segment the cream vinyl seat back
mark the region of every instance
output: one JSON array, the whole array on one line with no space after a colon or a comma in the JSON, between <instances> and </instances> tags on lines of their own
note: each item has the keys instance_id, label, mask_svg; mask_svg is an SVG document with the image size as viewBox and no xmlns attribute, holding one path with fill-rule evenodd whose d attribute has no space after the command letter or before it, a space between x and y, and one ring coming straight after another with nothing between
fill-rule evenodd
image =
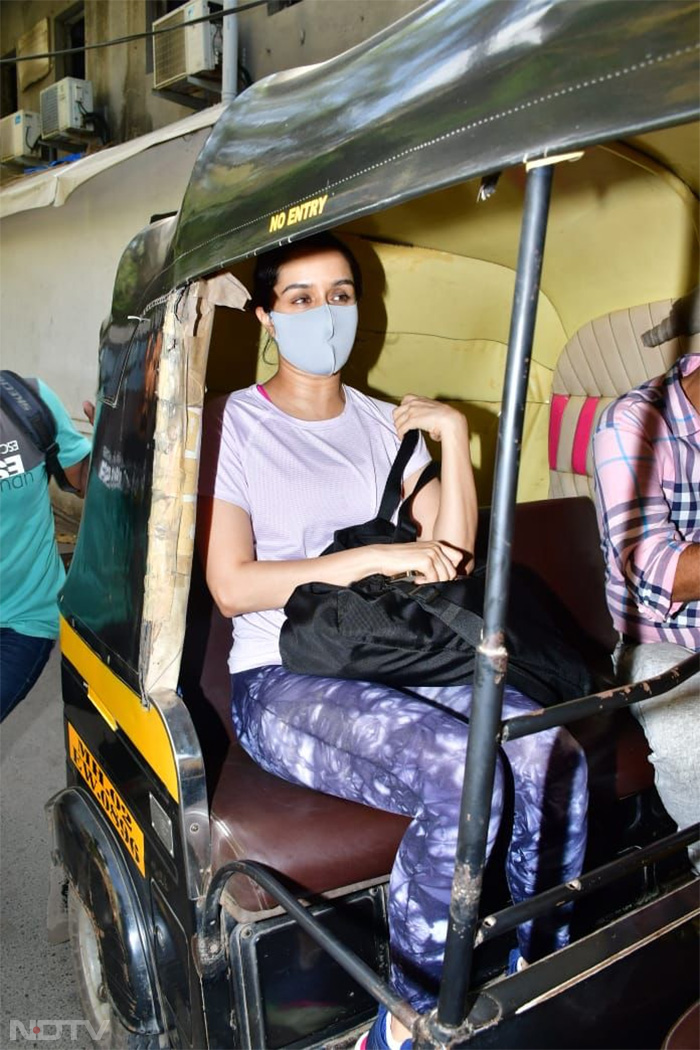
<instances>
[{"instance_id":1,"label":"cream vinyl seat back","mask_svg":"<svg viewBox=\"0 0 700 1050\"><path fill-rule=\"evenodd\" d=\"M587 495L594 499L592 452L592 438L601 414L609 403L631 389L664 372L684 353L700 351L700 335L673 337L655 347L644 346L642 335L669 318L673 300L662 300L610 313L587 323L569 340L559 358L553 379L549 426L549 498Z\"/></svg>"}]
</instances>

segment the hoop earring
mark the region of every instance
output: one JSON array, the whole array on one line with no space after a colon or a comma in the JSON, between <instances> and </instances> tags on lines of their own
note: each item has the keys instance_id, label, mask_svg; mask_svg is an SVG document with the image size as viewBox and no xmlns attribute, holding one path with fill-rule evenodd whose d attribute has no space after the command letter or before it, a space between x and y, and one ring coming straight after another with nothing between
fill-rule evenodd
<instances>
[{"instance_id":1,"label":"hoop earring","mask_svg":"<svg viewBox=\"0 0 700 1050\"><path fill-rule=\"evenodd\" d=\"M274 360L269 360L266 355L268 350L273 343L272 337L268 333L262 352L262 361L266 364L270 366L274 365L277 362Z\"/></svg>"}]
</instances>

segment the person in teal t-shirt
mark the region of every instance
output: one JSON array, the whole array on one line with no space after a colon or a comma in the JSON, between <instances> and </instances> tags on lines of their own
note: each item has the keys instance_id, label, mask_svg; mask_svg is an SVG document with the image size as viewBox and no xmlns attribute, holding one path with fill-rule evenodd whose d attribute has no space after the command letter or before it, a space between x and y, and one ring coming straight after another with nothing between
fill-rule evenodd
<instances>
[{"instance_id":1,"label":"person in teal t-shirt","mask_svg":"<svg viewBox=\"0 0 700 1050\"><path fill-rule=\"evenodd\" d=\"M55 538L55 529L44 457L14 421L0 409L0 722L31 688L45 666L59 630L57 597L65 575ZM40 380L28 380L53 413L57 427L58 458L69 481L82 497L86 486L91 445L74 427L64 407L55 393Z\"/></svg>"}]
</instances>

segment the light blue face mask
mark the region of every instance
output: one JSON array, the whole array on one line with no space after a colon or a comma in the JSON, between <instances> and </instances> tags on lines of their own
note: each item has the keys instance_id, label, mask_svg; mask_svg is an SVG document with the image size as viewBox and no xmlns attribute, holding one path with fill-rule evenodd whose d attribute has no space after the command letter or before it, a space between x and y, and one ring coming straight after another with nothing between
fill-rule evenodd
<instances>
[{"instance_id":1,"label":"light blue face mask","mask_svg":"<svg viewBox=\"0 0 700 1050\"><path fill-rule=\"evenodd\" d=\"M354 343L358 320L357 304L340 305L325 305L298 313L269 312L275 328L275 337L281 356L300 370L316 375L332 375L341 369L348 359Z\"/></svg>"}]
</instances>

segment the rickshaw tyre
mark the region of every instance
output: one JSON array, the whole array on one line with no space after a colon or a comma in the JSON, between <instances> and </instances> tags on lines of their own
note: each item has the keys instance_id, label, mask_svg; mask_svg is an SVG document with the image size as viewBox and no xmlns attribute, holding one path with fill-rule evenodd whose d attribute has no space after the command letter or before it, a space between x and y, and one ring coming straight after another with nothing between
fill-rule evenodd
<instances>
[{"instance_id":1,"label":"rickshaw tyre","mask_svg":"<svg viewBox=\"0 0 700 1050\"><path fill-rule=\"evenodd\" d=\"M155 1033L140 1033L129 1030L120 1020L107 995L95 928L91 917L73 886L69 883L68 900L68 930L74 969L80 999L84 1014L95 1032L106 1022L108 1026L99 1040L95 1040L95 1046L110 1050L162 1050L170 1045L166 1035Z\"/></svg>"}]
</instances>

